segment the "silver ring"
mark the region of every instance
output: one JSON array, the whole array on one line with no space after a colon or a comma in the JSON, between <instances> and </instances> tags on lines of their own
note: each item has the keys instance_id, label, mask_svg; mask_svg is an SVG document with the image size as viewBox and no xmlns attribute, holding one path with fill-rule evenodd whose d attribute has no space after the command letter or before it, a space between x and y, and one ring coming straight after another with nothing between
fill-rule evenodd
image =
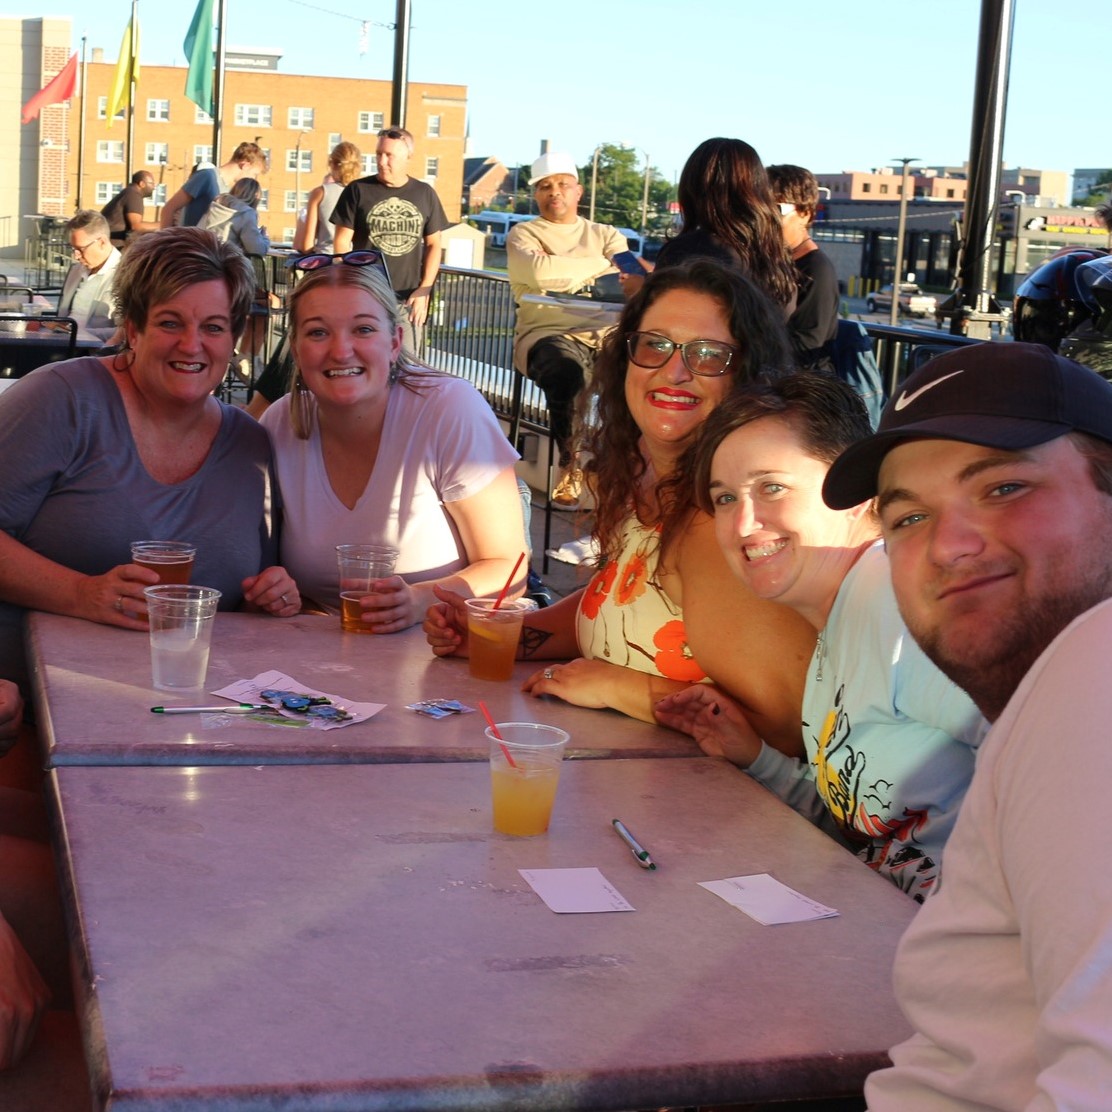
<instances>
[{"instance_id":1,"label":"silver ring","mask_svg":"<svg viewBox=\"0 0 1112 1112\"><path fill-rule=\"evenodd\" d=\"M122 613L123 611L123 596L119 595L114 605L115 611Z\"/></svg>"},{"instance_id":2,"label":"silver ring","mask_svg":"<svg viewBox=\"0 0 1112 1112\"><path fill-rule=\"evenodd\" d=\"M554 679L554 671L550 668L546 668L543 673L544 679L549 680Z\"/></svg>"}]
</instances>

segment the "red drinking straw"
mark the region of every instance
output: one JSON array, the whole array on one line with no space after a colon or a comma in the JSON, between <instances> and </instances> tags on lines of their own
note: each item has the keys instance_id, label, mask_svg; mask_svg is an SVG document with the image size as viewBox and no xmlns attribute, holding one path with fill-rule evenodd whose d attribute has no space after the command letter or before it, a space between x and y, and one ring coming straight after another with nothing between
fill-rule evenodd
<instances>
[{"instance_id":1,"label":"red drinking straw","mask_svg":"<svg viewBox=\"0 0 1112 1112\"><path fill-rule=\"evenodd\" d=\"M516 764L501 735L488 709L483 701L479 701L479 707L488 724L491 731L500 744L503 753L510 767L517 768Z\"/></svg>"},{"instance_id":2,"label":"red drinking straw","mask_svg":"<svg viewBox=\"0 0 1112 1112\"><path fill-rule=\"evenodd\" d=\"M507 580L496 599L492 609L499 609L525 557L526 553L522 552L519 556Z\"/></svg>"}]
</instances>

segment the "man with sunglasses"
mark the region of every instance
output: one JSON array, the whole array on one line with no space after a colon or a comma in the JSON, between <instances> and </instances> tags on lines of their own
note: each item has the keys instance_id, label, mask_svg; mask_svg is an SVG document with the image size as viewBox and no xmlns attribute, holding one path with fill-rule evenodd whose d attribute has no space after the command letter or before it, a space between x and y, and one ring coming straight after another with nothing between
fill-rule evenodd
<instances>
[{"instance_id":1,"label":"man with sunglasses","mask_svg":"<svg viewBox=\"0 0 1112 1112\"><path fill-rule=\"evenodd\" d=\"M376 147L377 173L352 182L343 189L330 218L335 228L334 251L339 254L373 247L384 254L391 282L400 303L405 306L408 316L405 345L416 353L427 316L430 296L439 269L441 232L450 225L435 190L425 182L408 177L407 168L415 146L412 134L404 128L393 127L380 130Z\"/></svg>"},{"instance_id":2,"label":"man with sunglasses","mask_svg":"<svg viewBox=\"0 0 1112 1112\"><path fill-rule=\"evenodd\" d=\"M112 288L116 269L121 259L120 251L111 243L108 221L96 210L80 210L67 224L69 240L75 259L65 277L59 301L58 315L75 319L79 326L107 341L115 334L116 326L112 318L114 306Z\"/></svg>"},{"instance_id":3,"label":"man with sunglasses","mask_svg":"<svg viewBox=\"0 0 1112 1112\"><path fill-rule=\"evenodd\" d=\"M628 249L626 238L614 228L586 220L577 214L582 191L574 158L570 154L549 151L533 162L529 180L540 215L538 219L517 223L506 236L507 263L512 292L518 304L514 341L514 367L537 384L545 393L552 434L558 447L561 476L551 496L554 507L567 510L578 509L583 475L573 460L571 440L574 403L593 367L594 355L611 324L602 321L586 321L581 313L574 314L522 301L523 294L576 293L613 268L610 259Z\"/></svg>"}]
</instances>

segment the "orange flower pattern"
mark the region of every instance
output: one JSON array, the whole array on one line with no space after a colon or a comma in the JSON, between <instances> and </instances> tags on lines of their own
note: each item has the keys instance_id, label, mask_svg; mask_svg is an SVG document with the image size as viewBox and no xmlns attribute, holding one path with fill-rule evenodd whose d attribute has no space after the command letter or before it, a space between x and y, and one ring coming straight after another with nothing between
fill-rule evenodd
<instances>
[{"instance_id":1,"label":"orange flower pattern","mask_svg":"<svg viewBox=\"0 0 1112 1112\"><path fill-rule=\"evenodd\" d=\"M581 598L577 624L580 652L587 658L603 659L618 665L690 683L701 682L707 678L690 650L680 609L669 598L656 579L659 557L659 526L644 526L633 519L627 527L621 554L595 574Z\"/></svg>"}]
</instances>

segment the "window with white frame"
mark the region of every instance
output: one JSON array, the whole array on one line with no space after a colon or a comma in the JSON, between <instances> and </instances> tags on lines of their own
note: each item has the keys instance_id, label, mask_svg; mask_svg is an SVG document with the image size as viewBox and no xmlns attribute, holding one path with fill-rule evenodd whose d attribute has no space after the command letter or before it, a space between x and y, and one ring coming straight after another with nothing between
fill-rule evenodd
<instances>
[{"instance_id":1,"label":"window with white frame","mask_svg":"<svg viewBox=\"0 0 1112 1112\"><path fill-rule=\"evenodd\" d=\"M198 144L193 146L193 165L202 162L212 162L213 146L211 145Z\"/></svg>"},{"instance_id":2,"label":"window with white frame","mask_svg":"<svg viewBox=\"0 0 1112 1112\"><path fill-rule=\"evenodd\" d=\"M288 110L288 127L292 129L310 129L313 127L314 109L307 107L290 107Z\"/></svg>"},{"instance_id":3,"label":"window with white frame","mask_svg":"<svg viewBox=\"0 0 1112 1112\"><path fill-rule=\"evenodd\" d=\"M436 178L438 175L439 161L439 157L426 157L425 178Z\"/></svg>"},{"instance_id":4,"label":"window with white frame","mask_svg":"<svg viewBox=\"0 0 1112 1112\"><path fill-rule=\"evenodd\" d=\"M237 126L257 126L270 127L272 120L272 109L271 105L246 104L235 104L235 122Z\"/></svg>"},{"instance_id":5,"label":"window with white frame","mask_svg":"<svg viewBox=\"0 0 1112 1112\"><path fill-rule=\"evenodd\" d=\"M299 195L295 190L285 190L284 212L298 212L300 208L307 205L308 195L308 191L301 191Z\"/></svg>"},{"instance_id":6,"label":"window with white frame","mask_svg":"<svg viewBox=\"0 0 1112 1112\"><path fill-rule=\"evenodd\" d=\"M102 207L108 203L114 196L122 190L122 186L117 182L99 181L95 183L95 202L98 206Z\"/></svg>"},{"instance_id":7,"label":"window with white frame","mask_svg":"<svg viewBox=\"0 0 1112 1112\"><path fill-rule=\"evenodd\" d=\"M102 96L98 98L98 119L103 120L107 118L107 96ZM119 107L116 113L114 119L123 119L126 114L126 105Z\"/></svg>"},{"instance_id":8,"label":"window with white frame","mask_svg":"<svg viewBox=\"0 0 1112 1112\"><path fill-rule=\"evenodd\" d=\"M296 232L296 228L286 227L283 230L282 242L286 245L292 245Z\"/></svg>"},{"instance_id":9,"label":"window with white frame","mask_svg":"<svg viewBox=\"0 0 1112 1112\"><path fill-rule=\"evenodd\" d=\"M98 140L96 162L101 163L115 163L122 164L124 160L124 142L112 140Z\"/></svg>"},{"instance_id":10,"label":"window with white frame","mask_svg":"<svg viewBox=\"0 0 1112 1112\"><path fill-rule=\"evenodd\" d=\"M144 203L156 206L165 206L167 198L167 187L166 183L158 183L151 197L151 198Z\"/></svg>"},{"instance_id":11,"label":"window with white frame","mask_svg":"<svg viewBox=\"0 0 1112 1112\"><path fill-rule=\"evenodd\" d=\"M266 211L269 206L269 189L261 189L257 209L260 211Z\"/></svg>"},{"instance_id":12,"label":"window with white frame","mask_svg":"<svg viewBox=\"0 0 1112 1112\"><path fill-rule=\"evenodd\" d=\"M363 154L361 158L362 175L367 176L377 174L377 155L373 154Z\"/></svg>"},{"instance_id":13,"label":"window with white frame","mask_svg":"<svg viewBox=\"0 0 1112 1112\"><path fill-rule=\"evenodd\" d=\"M194 120L194 124L213 124L213 119L208 112L199 106L195 105Z\"/></svg>"},{"instance_id":14,"label":"window with white frame","mask_svg":"<svg viewBox=\"0 0 1112 1112\"><path fill-rule=\"evenodd\" d=\"M286 150L286 169L290 172L295 172L299 169L303 173L312 171L312 150L304 149L299 150L295 148Z\"/></svg>"},{"instance_id":15,"label":"window with white frame","mask_svg":"<svg viewBox=\"0 0 1112 1112\"><path fill-rule=\"evenodd\" d=\"M168 157L169 143L147 143L145 146L145 162L149 165L157 165L168 162Z\"/></svg>"},{"instance_id":16,"label":"window with white frame","mask_svg":"<svg viewBox=\"0 0 1112 1112\"><path fill-rule=\"evenodd\" d=\"M367 112L360 112L358 115L358 131L361 133L376 133L384 128L384 115L380 112Z\"/></svg>"},{"instance_id":17,"label":"window with white frame","mask_svg":"<svg viewBox=\"0 0 1112 1112\"><path fill-rule=\"evenodd\" d=\"M441 133L441 115L429 115L428 121L427 135L431 137L439 137Z\"/></svg>"},{"instance_id":18,"label":"window with white frame","mask_svg":"<svg viewBox=\"0 0 1112 1112\"><path fill-rule=\"evenodd\" d=\"M342 141L342 133L329 133L328 143L330 151Z\"/></svg>"},{"instance_id":19,"label":"window with white frame","mask_svg":"<svg viewBox=\"0 0 1112 1112\"><path fill-rule=\"evenodd\" d=\"M170 99L152 99L147 99L147 122L168 122L170 118Z\"/></svg>"}]
</instances>

